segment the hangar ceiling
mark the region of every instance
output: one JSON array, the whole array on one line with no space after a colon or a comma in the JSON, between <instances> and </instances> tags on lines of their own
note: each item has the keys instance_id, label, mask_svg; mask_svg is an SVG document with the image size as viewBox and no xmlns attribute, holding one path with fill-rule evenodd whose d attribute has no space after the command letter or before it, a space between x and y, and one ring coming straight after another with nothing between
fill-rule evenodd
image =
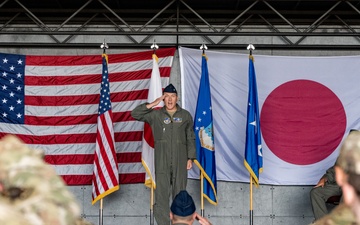
<instances>
[{"instance_id":1,"label":"hangar ceiling","mask_svg":"<svg viewBox=\"0 0 360 225\"><path fill-rule=\"evenodd\" d=\"M214 48L234 48L247 46L249 42L258 40L256 47L266 49L323 49L360 50L360 0L261 0L255 1L237 0L92 0L3 0L0 4L0 46L23 47L54 47L87 48L99 45L99 39L110 40L112 47L125 48L148 48L150 43L155 41L162 46L198 46L203 43Z\"/></svg>"}]
</instances>

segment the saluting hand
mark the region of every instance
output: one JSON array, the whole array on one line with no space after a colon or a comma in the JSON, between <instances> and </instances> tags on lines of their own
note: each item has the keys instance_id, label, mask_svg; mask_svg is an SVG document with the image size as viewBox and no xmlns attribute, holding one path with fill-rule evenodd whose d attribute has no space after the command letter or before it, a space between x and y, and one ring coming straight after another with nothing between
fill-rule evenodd
<instances>
[{"instance_id":1,"label":"saluting hand","mask_svg":"<svg viewBox=\"0 0 360 225\"><path fill-rule=\"evenodd\" d=\"M196 218L200 224L207 225L212 225L209 220L201 216L197 213L196 214Z\"/></svg>"},{"instance_id":2,"label":"saluting hand","mask_svg":"<svg viewBox=\"0 0 360 225\"><path fill-rule=\"evenodd\" d=\"M148 109L152 108L156 106L162 101L163 101L163 100L165 97L165 95L163 95L159 97L153 101L153 102L146 105Z\"/></svg>"}]
</instances>

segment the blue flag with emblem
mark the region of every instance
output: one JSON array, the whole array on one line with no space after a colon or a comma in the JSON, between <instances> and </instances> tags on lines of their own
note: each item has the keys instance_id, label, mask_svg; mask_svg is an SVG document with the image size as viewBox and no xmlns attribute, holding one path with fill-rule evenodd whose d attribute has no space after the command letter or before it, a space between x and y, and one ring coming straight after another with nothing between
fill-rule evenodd
<instances>
[{"instance_id":1,"label":"blue flag with emblem","mask_svg":"<svg viewBox=\"0 0 360 225\"><path fill-rule=\"evenodd\" d=\"M197 104L194 121L194 128L196 139L197 156L197 160L195 160L195 163L199 168L204 177L203 182L203 196L212 204L217 205L217 194L216 173L215 152L214 146L213 123L210 88L208 69L207 62L207 58L204 53L202 56L202 70L198 94Z\"/></svg>"},{"instance_id":2,"label":"blue flag with emblem","mask_svg":"<svg viewBox=\"0 0 360 225\"><path fill-rule=\"evenodd\" d=\"M244 162L245 166L249 172L255 184L258 185L259 183L259 173L261 173L263 168L263 162L261 141L260 120L258 101L257 87L255 70L254 65L254 59L251 54L249 57L249 82L248 80L249 85L247 113L246 136L245 153L245 157Z\"/></svg>"}]
</instances>

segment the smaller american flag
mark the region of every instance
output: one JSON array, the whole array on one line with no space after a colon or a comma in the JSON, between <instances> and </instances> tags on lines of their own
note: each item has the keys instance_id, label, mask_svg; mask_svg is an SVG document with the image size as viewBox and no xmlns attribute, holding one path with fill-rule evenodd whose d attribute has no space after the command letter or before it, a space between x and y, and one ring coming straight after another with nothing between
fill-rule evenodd
<instances>
[{"instance_id":1,"label":"smaller american flag","mask_svg":"<svg viewBox=\"0 0 360 225\"><path fill-rule=\"evenodd\" d=\"M94 169L92 183L93 188L92 193L92 204L108 195L109 194L119 189L119 177L118 166L115 149L113 118L110 96L110 86L108 72L108 58L106 54L103 54L102 59L103 68L102 73L102 78L97 123L96 148L94 158Z\"/></svg>"}]
</instances>

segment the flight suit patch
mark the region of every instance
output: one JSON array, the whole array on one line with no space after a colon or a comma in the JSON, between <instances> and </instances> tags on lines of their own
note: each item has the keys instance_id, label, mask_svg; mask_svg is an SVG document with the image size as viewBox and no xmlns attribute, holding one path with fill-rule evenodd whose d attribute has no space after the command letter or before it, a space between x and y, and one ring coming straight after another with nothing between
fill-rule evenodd
<instances>
[{"instance_id":1,"label":"flight suit patch","mask_svg":"<svg viewBox=\"0 0 360 225\"><path fill-rule=\"evenodd\" d=\"M165 117L167 118L164 118L164 123L166 124L170 124L171 123L171 119L169 117Z\"/></svg>"},{"instance_id":2,"label":"flight suit patch","mask_svg":"<svg viewBox=\"0 0 360 225\"><path fill-rule=\"evenodd\" d=\"M181 123L182 122L182 118L174 117L173 120L175 123Z\"/></svg>"}]
</instances>

